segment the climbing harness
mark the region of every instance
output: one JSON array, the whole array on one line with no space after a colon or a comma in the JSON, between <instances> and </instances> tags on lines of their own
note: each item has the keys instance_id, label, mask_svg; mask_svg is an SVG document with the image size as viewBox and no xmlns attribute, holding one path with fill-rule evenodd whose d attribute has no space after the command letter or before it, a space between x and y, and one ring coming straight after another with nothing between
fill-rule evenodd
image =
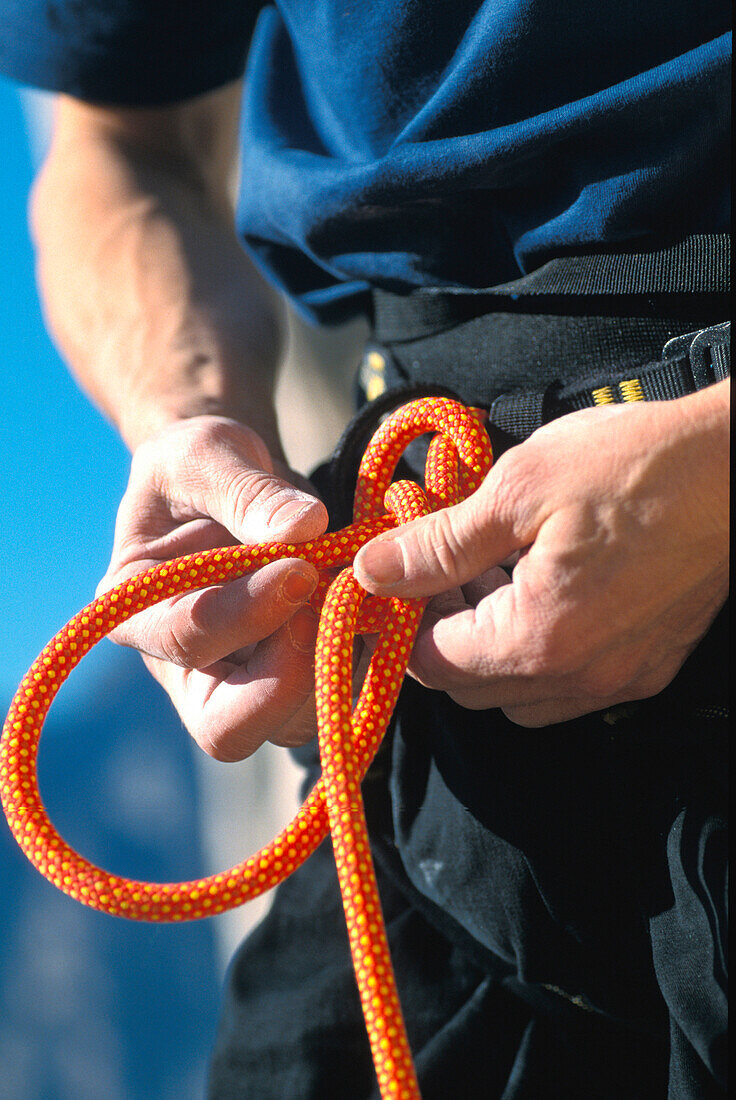
<instances>
[{"instance_id":1,"label":"climbing harness","mask_svg":"<svg viewBox=\"0 0 736 1100\"><path fill-rule=\"evenodd\" d=\"M360 463L352 524L307 543L224 547L163 563L125 581L90 603L53 637L27 672L11 704L0 744L0 796L10 828L27 857L50 882L81 903L117 916L150 921L181 921L206 917L232 909L274 887L296 870L331 832L354 967L382 1100L417 1100L419 1092L394 979L370 851L360 784L385 732L399 694L425 601L367 598L349 566L359 548L380 533L465 498L477 489L493 461L482 414L444 397L413 401L390 416L376 431ZM163 884L126 880L97 867L70 848L51 824L38 789L36 762L43 721L60 686L90 648L132 615L182 592L234 580L272 561L295 556L314 563L321 575L315 603L322 602L315 658L315 683L322 776L294 818L265 848L229 870L199 880ZM431 432L423 489L411 481L390 482L400 457L411 440ZM355 633L380 633L358 700L353 708L352 653Z\"/></svg>"}]
</instances>

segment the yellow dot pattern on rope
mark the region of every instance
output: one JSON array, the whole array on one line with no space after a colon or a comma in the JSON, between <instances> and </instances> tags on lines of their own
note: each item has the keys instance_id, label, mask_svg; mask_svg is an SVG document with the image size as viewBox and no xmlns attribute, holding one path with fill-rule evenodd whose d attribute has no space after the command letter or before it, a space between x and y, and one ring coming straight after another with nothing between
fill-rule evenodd
<instances>
[{"instance_id":1,"label":"yellow dot pattern on rope","mask_svg":"<svg viewBox=\"0 0 736 1100\"><path fill-rule=\"evenodd\" d=\"M184 921L220 914L264 893L296 870L331 831L354 966L382 1100L417 1100L419 1092L394 978L370 851L360 785L382 739L396 703L425 602L366 598L349 567L359 548L375 536L437 508L452 505L478 488L493 459L480 413L443 398L425 398L400 408L377 430L360 464L353 525L299 545L274 543L214 549L165 562L119 584L84 608L48 643L24 677L11 704L0 743L0 797L12 833L31 862L53 885L82 903L117 916L150 921ZM125 879L99 868L71 849L52 825L39 793L36 768L40 734L51 703L71 671L94 644L131 616L179 593L227 582L283 557L300 557L315 564L323 577L317 593L322 602L315 660L315 678L322 776L292 821L266 847L228 870L189 882L155 883ZM425 475L426 492L411 482L390 483L398 460L409 441L432 431ZM381 632L357 702L352 707L352 652L354 634Z\"/></svg>"}]
</instances>

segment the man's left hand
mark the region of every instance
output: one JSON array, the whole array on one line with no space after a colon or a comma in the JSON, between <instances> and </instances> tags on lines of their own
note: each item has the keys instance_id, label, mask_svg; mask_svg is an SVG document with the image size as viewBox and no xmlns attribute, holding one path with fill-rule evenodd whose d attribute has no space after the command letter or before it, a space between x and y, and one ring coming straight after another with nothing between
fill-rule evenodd
<instances>
[{"instance_id":1,"label":"man's left hand","mask_svg":"<svg viewBox=\"0 0 736 1100\"><path fill-rule=\"evenodd\" d=\"M670 682L721 608L728 591L728 526L729 428L727 381L677 401L609 406L575 413L549 424L499 459L476 494L461 504L415 521L368 544L355 558L355 575L368 590L381 595L435 596L428 607L409 668L412 674L428 687L446 691L458 704L471 709L501 707L510 719L523 726L543 726L659 693Z\"/></svg>"}]
</instances>

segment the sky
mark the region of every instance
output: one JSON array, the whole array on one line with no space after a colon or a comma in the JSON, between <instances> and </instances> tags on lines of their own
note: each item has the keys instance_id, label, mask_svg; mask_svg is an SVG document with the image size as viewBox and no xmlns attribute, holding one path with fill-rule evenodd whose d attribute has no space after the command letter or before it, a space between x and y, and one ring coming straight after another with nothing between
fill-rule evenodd
<instances>
[{"instance_id":1,"label":"sky","mask_svg":"<svg viewBox=\"0 0 736 1100\"><path fill-rule=\"evenodd\" d=\"M0 819L0 1100L197 1100L202 1096L206 1061L214 1038L222 977L222 957L213 920L174 927L134 924L88 910L57 892L28 864ZM33 133L28 134L29 105L10 82L0 81L0 250L0 350L3 374L0 455L0 698L3 715L18 682L42 646L92 595L107 563L117 504L127 481L128 455L112 430L77 390L45 332L34 284L33 259L25 213L32 172ZM201 766L168 702L145 673L137 655L103 641L73 674L51 711L41 743L39 772L42 794L61 833L84 854L118 872L161 881L200 875L211 870Z\"/></svg>"}]
</instances>

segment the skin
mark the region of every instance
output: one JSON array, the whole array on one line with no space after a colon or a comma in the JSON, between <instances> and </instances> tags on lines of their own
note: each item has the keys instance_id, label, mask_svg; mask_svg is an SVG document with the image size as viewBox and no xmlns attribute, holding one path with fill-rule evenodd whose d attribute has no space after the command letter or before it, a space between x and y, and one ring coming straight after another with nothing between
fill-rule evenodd
<instances>
[{"instance_id":1,"label":"skin","mask_svg":"<svg viewBox=\"0 0 736 1100\"><path fill-rule=\"evenodd\" d=\"M502 457L473 498L371 543L356 555L355 572L362 585L376 593L415 596L446 593L431 604L413 654L412 673L427 686L444 689L462 706L473 709L501 707L516 724L539 727L656 694L668 685L716 615L728 593L728 383L679 400L581 411L546 426ZM498 564L515 561L511 575Z\"/></svg>"},{"instance_id":2,"label":"skin","mask_svg":"<svg viewBox=\"0 0 736 1100\"><path fill-rule=\"evenodd\" d=\"M241 250L234 233L228 185L234 157L239 86L233 85L191 101L153 110L108 108L60 98L51 150L34 189L31 208L41 290L50 329L82 387L119 430L132 452L130 483L120 507L111 562L100 591L160 560L216 545L277 539L295 542L318 536L326 527L327 513L308 485L285 465L272 401L282 343L282 306ZM362 549L355 562L357 577L372 592L432 597L413 657L411 674L470 708L500 707L519 725L544 725L656 693L670 681L724 602L728 581L728 386L723 383L679 401L587 410L547 426L499 460L472 501L415 523ZM113 636L139 649L200 746L221 760L242 759L267 740L293 745L314 736L312 667L316 621L306 604L317 578L311 565L289 559L226 586L180 597L137 617Z\"/></svg>"}]
</instances>

